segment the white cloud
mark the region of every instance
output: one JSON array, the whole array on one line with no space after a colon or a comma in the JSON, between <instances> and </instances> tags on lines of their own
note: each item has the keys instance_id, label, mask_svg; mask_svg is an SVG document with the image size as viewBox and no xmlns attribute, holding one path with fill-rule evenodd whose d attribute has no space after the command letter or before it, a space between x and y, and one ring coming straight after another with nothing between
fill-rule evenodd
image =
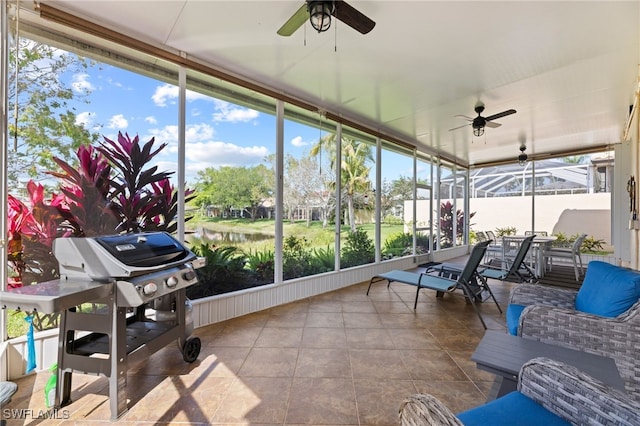
<instances>
[{"instance_id":1,"label":"white cloud","mask_svg":"<svg viewBox=\"0 0 640 426\"><path fill-rule=\"evenodd\" d=\"M188 161L199 165L199 168L227 166L248 166L257 164L263 162L265 157L270 154L268 148L263 146L256 146L244 147L229 143L216 141L206 142L188 143L186 147L186 157Z\"/></svg>"},{"instance_id":2,"label":"white cloud","mask_svg":"<svg viewBox=\"0 0 640 426\"><path fill-rule=\"evenodd\" d=\"M88 80L90 76L87 74L76 74L72 76L71 86L75 92L80 93L92 92L95 88L92 83Z\"/></svg>"},{"instance_id":3,"label":"white cloud","mask_svg":"<svg viewBox=\"0 0 640 426\"><path fill-rule=\"evenodd\" d=\"M94 120L96 114L94 112L86 111L87 112L82 112L76 115L76 117L75 124L84 127L85 129L89 129L93 126Z\"/></svg>"},{"instance_id":4,"label":"white cloud","mask_svg":"<svg viewBox=\"0 0 640 426\"><path fill-rule=\"evenodd\" d=\"M107 83L114 86L119 88L123 88L124 87L122 83L116 81L109 77L109 78L106 79Z\"/></svg>"},{"instance_id":5,"label":"white cloud","mask_svg":"<svg viewBox=\"0 0 640 426\"><path fill-rule=\"evenodd\" d=\"M259 116L259 112L251 109L240 107L224 101L215 100L215 104L213 116L214 121L219 122L230 122L234 123L241 122L248 122L254 120Z\"/></svg>"},{"instance_id":6,"label":"white cloud","mask_svg":"<svg viewBox=\"0 0 640 426\"><path fill-rule=\"evenodd\" d=\"M169 104L173 104L179 96L179 88L180 87L168 84L164 84L166 85L156 87L156 91L152 96L152 100L156 106L164 107ZM186 93L186 100L189 101L200 99L206 100L211 98L207 96L193 91L187 90Z\"/></svg>"},{"instance_id":7,"label":"white cloud","mask_svg":"<svg viewBox=\"0 0 640 426\"><path fill-rule=\"evenodd\" d=\"M144 118L144 121L150 124L156 124L158 123L157 119L153 116L148 116Z\"/></svg>"},{"instance_id":8,"label":"white cloud","mask_svg":"<svg viewBox=\"0 0 640 426\"><path fill-rule=\"evenodd\" d=\"M217 122L230 122L234 123L241 122L248 122L254 120L259 116L259 112L248 108L245 108L195 92L188 90L186 92L186 100L189 102L196 100L201 100L213 102L214 104L213 120ZM179 87L172 85L167 84L156 87L155 93L151 96L155 106L164 107L170 104L174 104L179 95ZM200 115L200 111L194 108L193 115L196 116Z\"/></svg>"},{"instance_id":9,"label":"white cloud","mask_svg":"<svg viewBox=\"0 0 640 426\"><path fill-rule=\"evenodd\" d=\"M121 114L118 114L111 117L107 126L108 128L115 129L126 129L128 126L128 122L126 118Z\"/></svg>"},{"instance_id":10,"label":"white cloud","mask_svg":"<svg viewBox=\"0 0 640 426\"><path fill-rule=\"evenodd\" d=\"M168 144L167 150L172 153L176 153L178 144L178 125L168 125L162 128L149 130L149 138L153 136L159 142ZM200 124L190 125L185 128L185 135L186 141L189 143L208 141L213 139L215 131L213 127L207 124L202 123Z\"/></svg>"},{"instance_id":11,"label":"white cloud","mask_svg":"<svg viewBox=\"0 0 640 426\"><path fill-rule=\"evenodd\" d=\"M301 136L297 136L291 140L291 144L296 147L300 147L304 146L309 145L309 143L304 141L303 140Z\"/></svg>"}]
</instances>

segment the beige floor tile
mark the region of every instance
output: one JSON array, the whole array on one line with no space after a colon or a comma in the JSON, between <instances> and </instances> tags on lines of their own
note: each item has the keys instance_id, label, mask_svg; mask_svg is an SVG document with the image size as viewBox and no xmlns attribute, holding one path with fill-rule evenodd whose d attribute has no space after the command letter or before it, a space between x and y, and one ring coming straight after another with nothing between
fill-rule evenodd
<instances>
[{"instance_id":1,"label":"beige floor tile","mask_svg":"<svg viewBox=\"0 0 640 426\"><path fill-rule=\"evenodd\" d=\"M396 425L398 422L398 410L404 398L416 392L416 389L412 381L404 380L374 379L356 379L354 381L357 404L358 404L358 415L362 425Z\"/></svg>"},{"instance_id":2,"label":"beige floor tile","mask_svg":"<svg viewBox=\"0 0 640 426\"><path fill-rule=\"evenodd\" d=\"M358 423L354 389L352 380L348 379L330 378L294 378L291 390L291 395L286 420L286 424L325 425L350 425Z\"/></svg>"},{"instance_id":3,"label":"beige floor tile","mask_svg":"<svg viewBox=\"0 0 640 426\"><path fill-rule=\"evenodd\" d=\"M303 348L300 350L294 377L301 377L316 378L320 377L331 378L352 378L352 373L348 349Z\"/></svg>"},{"instance_id":4,"label":"beige floor tile","mask_svg":"<svg viewBox=\"0 0 640 426\"><path fill-rule=\"evenodd\" d=\"M346 336L345 329L341 328L308 327L303 330L302 347L327 348L346 348Z\"/></svg>"},{"instance_id":5,"label":"beige floor tile","mask_svg":"<svg viewBox=\"0 0 640 426\"><path fill-rule=\"evenodd\" d=\"M298 348L268 348L254 347L250 352L240 370L238 374L241 377L292 377L294 373L298 355Z\"/></svg>"},{"instance_id":6,"label":"beige floor tile","mask_svg":"<svg viewBox=\"0 0 640 426\"><path fill-rule=\"evenodd\" d=\"M374 349L350 349L349 351L354 378L358 379L375 378L380 379L385 378L390 379L407 380L411 378L408 371L403 362L401 352L396 350Z\"/></svg>"}]
</instances>

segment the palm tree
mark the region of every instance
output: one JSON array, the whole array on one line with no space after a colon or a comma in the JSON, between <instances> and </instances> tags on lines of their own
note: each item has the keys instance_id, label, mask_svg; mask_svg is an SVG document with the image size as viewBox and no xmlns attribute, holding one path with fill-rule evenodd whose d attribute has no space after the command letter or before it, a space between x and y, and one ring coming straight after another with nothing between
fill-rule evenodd
<instances>
[{"instance_id":1,"label":"palm tree","mask_svg":"<svg viewBox=\"0 0 640 426\"><path fill-rule=\"evenodd\" d=\"M354 195L367 192L370 185L369 177L370 169L368 164L373 162L373 158L371 146L366 143L343 137L342 142L341 169L341 188L347 204L348 221L352 232L355 232ZM331 167L335 167L337 157L336 152L335 133L322 137L309 153L314 156L320 155L323 149L327 151L329 155ZM335 186L335 181L332 186Z\"/></svg>"}]
</instances>

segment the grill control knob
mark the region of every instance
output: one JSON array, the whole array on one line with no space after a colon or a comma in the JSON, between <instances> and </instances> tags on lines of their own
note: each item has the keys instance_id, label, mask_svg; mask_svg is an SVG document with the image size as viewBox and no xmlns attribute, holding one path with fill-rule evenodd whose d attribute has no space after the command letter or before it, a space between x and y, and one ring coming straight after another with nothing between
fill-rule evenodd
<instances>
[{"instance_id":1,"label":"grill control knob","mask_svg":"<svg viewBox=\"0 0 640 426\"><path fill-rule=\"evenodd\" d=\"M178 279L174 276L172 276L167 279L166 279L165 283L167 287L171 288L175 287L178 283Z\"/></svg>"},{"instance_id":2,"label":"grill control knob","mask_svg":"<svg viewBox=\"0 0 640 426\"><path fill-rule=\"evenodd\" d=\"M183 274L184 279L188 281L190 281L196 278L196 274L195 271L191 270L189 270Z\"/></svg>"},{"instance_id":3,"label":"grill control knob","mask_svg":"<svg viewBox=\"0 0 640 426\"><path fill-rule=\"evenodd\" d=\"M155 283L151 282L145 284L142 289L143 294L147 296L153 295L158 289L157 285Z\"/></svg>"}]
</instances>

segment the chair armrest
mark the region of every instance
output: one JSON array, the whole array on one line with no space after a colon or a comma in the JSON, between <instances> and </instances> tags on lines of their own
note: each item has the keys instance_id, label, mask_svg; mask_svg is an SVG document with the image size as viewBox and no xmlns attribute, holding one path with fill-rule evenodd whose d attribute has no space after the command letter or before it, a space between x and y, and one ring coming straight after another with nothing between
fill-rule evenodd
<instances>
[{"instance_id":1,"label":"chair armrest","mask_svg":"<svg viewBox=\"0 0 640 426\"><path fill-rule=\"evenodd\" d=\"M575 298L577 294L577 290L563 289L535 284L520 284L512 289L509 300L509 304L517 304L526 306L536 304L540 304L561 307L569 309L575 307Z\"/></svg>"},{"instance_id":2,"label":"chair armrest","mask_svg":"<svg viewBox=\"0 0 640 426\"><path fill-rule=\"evenodd\" d=\"M633 425L640 425L640 404L625 393L610 387L572 366L545 358L536 358L523 365L519 377L518 389L522 393L557 415L574 424Z\"/></svg>"},{"instance_id":3,"label":"chair armrest","mask_svg":"<svg viewBox=\"0 0 640 426\"><path fill-rule=\"evenodd\" d=\"M400 408L399 414L400 424L403 426L464 426L451 411L439 400L435 397L429 394L414 394L403 401Z\"/></svg>"}]
</instances>

